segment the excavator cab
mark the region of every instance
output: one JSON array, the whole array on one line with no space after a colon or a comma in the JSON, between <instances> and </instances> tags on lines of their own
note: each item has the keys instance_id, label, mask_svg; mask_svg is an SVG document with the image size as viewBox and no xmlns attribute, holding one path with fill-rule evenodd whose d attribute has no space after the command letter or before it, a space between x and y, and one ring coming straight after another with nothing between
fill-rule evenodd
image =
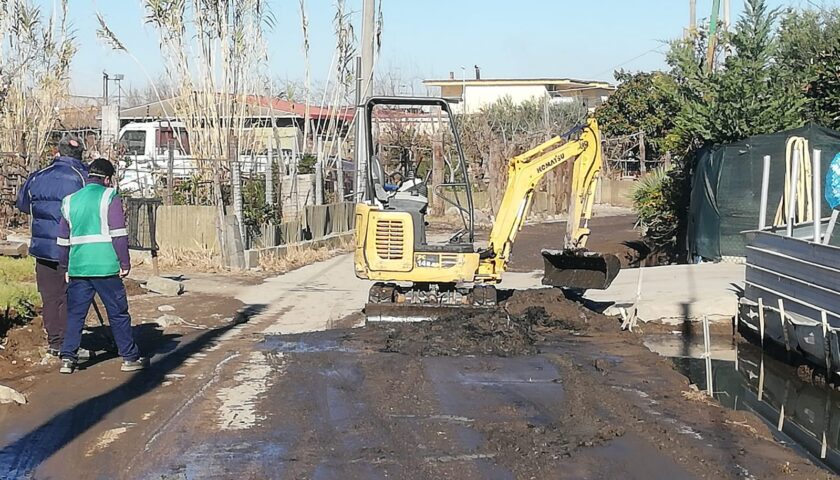
<instances>
[{"instance_id":1,"label":"excavator cab","mask_svg":"<svg viewBox=\"0 0 840 480\"><path fill-rule=\"evenodd\" d=\"M385 320L427 319L441 316L440 307L493 307L496 303L495 285L499 283L510 257L515 236L524 223L537 184L549 171L566 162L573 162L572 195L564 249L560 251L543 251L546 269L543 284L576 289L607 288L619 270L617 257L587 251L583 248L589 233L588 224L601 165L600 134L594 119L566 137L557 137L509 161L507 185L486 246L477 247L475 240L473 191L454 119L448 102L441 98L373 97L366 102L362 114L366 156L366 197L355 207L356 239L354 262L357 277L376 281L370 292L366 313L368 319ZM444 211L447 215L445 225L457 224L448 232L427 229L429 217L441 218ZM418 315L405 315L402 306L412 306ZM430 199L435 199L436 212L431 212Z\"/></svg>"},{"instance_id":2,"label":"excavator cab","mask_svg":"<svg viewBox=\"0 0 840 480\"><path fill-rule=\"evenodd\" d=\"M368 145L377 147L374 152L368 147L367 203L392 211L406 211L412 215L416 246L421 247L427 245L425 216L429 214L429 199L433 195L455 209L458 226L442 245L439 238L433 239L432 244L443 250L463 251L471 248L474 240L473 203L466 163L448 103L444 99L420 97L373 97L366 103L365 118ZM439 164L439 178L433 178L435 156ZM435 144L431 151L421 139Z\"/></svg>"},{"instance_id":3,"label":"excavator cab","mask_svg":"<svg viewBox=\"0 0 840 480\"><path fill-rule=\"evenodd\" d=\"M367 145L367 197L356 206L356 235L355 266L357 277L381 281L409 283L446 295L456 291L455 286L473 281L479 258L474 246L473 202L466 165L448 102L438 98L389 97L371 97L364 107ZM449 232L436 230L432 235L427 230L431 195L455 209L456 224ZM431 137L435 147L431 151L415 148L411 136ZM433 172L432 163L438 163L444 167L442 172ZM400 289L388 289L386 296L396 296ZM449 125L448 132L442 132L440 127Z\"/></svg>"}]
</instances>

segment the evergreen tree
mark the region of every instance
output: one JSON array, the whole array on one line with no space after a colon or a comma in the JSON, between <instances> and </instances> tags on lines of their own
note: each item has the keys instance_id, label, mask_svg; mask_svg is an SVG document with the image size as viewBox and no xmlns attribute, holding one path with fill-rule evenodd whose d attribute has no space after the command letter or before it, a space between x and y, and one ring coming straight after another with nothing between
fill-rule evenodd
<instances>
[{"instance_id":1,"label":"evergreen tree","mask_svg":"<svg viewBox=\"0 0 840 480\"><path fill-rule=\"evenodd\" d=\"M633 74L623 71L616 71L615 78L621 84L606 102L597 108L595 114L602 131L608 137L619 137L644 131L648 157L655 159L663 156L666 150L662 148L666 137L674 127L674 119L679 111L679 104L675 95L676 83L671 74L660 72L641 72Z\"/></svg>"}]
</instances>

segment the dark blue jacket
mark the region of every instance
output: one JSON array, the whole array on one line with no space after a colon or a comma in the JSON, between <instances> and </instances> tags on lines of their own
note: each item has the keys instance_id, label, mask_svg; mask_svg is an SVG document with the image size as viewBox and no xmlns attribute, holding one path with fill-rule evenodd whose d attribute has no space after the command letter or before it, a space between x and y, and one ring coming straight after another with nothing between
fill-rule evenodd
<instances>
[{"instance_id":1,"label":"dark blue jacket","mask_svg":"<svg viewBox=\"0 0 840 480\"><path fill-rule=\"evenodd\" d=\"M59 249L57 245L57 239L58 227L61 216L61 203L64 197L73 193L84 187L88 172L87 166L79 160L71 157L58 157L47 167L31 174L18 194L17 203L17 208L23 212L31 215L31 232L32 238L29 251L31 256L44 260L59 261Z\"/></svg>"}]
</instances>

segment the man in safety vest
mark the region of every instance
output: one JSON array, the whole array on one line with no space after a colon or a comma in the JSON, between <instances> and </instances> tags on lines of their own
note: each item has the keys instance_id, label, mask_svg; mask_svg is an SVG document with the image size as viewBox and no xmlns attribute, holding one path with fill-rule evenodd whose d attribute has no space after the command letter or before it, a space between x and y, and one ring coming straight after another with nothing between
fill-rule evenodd
<instances>
[{"instance_id":1,"label":"man in safety vest","mask_svg":"<svg viewBox=\"0 0 840 480\"><path fill-rule=\"evenodd\" d=\"M121 201L115 189L111 187L115 170L111 162L105 159L97 159L90 164L88 182L83 189L64 198L61 209L62 217L60 222L57 242L62 249L60 264L66 265L68 280L68 323L61 351L61 373L72 373L76 368L77 354L86 317L94 296L98 294L104 305L108 315L110 326L120 354L124 359L120 370L129 372L144 369L147 365L147 359L141 357L133 337L126 293L122 278L128 275L130 268L126 222Z\"/></svg>"}]
</instances>

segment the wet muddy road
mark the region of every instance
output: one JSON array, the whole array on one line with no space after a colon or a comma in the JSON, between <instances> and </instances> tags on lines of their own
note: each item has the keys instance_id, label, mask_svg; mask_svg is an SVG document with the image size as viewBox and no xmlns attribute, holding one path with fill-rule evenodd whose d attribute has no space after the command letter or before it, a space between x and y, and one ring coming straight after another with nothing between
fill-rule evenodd
<instances>
[{"instance_id":1,"label":"wet muddy road","mask_svg":"<svg viewBox=\"0 0 840 480\"><path fill-rule=\"evenodd\" d=\"M69 377L55 375L31 390L29 406L0 406L0 478L250 479L491 478L833 478L830 473L775 440L766 425L752 413L726 409L691 390L687 378L673 370L671 363L646 349L637 335L619 332L616 321L588 311L551 290L514 293L499 313L478 318L460 317L423 325L386 325L352 329L366 289L354 287L349 257L339 257L235 294L249 305L234 322L183 336L177 346L157 356L150 371L119 377L111 360ZM313 333L292 333L329 328L335 329Z\"/></svg>"},{"instance_id":2,"label":"wet muddy road","mask_svg":"<svg viewBox=\"0 0 840 480\"><path fill-rule=\"evenodd\" d=\"M649 352L636 338L609 332L603 324L587 328L584 323L577 329L543 327L534 354L509 356L469 355L469 342L453 341L451 355L442 350L426 350L435 356L382 351L391 349L394 336L411 336L415 343L433 342L442 348L441 337L432 339L413 327L375 327L286 336L269 336L255 346L273 371L255 408L255 422L246 428L219 428L218 417L209 404L202 415L190 414L171 428L172 436L159 442L148 453L154 458L173 459L141 472L153 478L256 478L368 479L373 478L663 478L787 478L790 472L808 478L827 478L830 474L775 442L765 425L752 414L727 410L698 397L685 398L689 382L673 370L669 362Z\"/></svg>"}]
</instances>

